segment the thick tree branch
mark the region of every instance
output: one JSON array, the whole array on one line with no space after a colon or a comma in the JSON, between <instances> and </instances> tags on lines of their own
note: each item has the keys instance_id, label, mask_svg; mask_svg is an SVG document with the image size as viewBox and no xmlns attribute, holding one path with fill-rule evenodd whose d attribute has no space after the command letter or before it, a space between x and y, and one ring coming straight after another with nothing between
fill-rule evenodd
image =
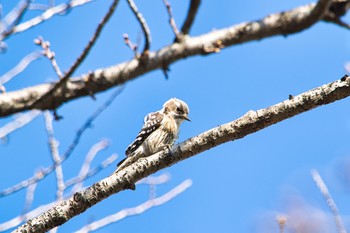
<instances>
[{"instance_id":1,"label":"thick tree branch","mask_svg":"<svg viewBox=\"0 0 350 233\"><path fill-rule=\"evenodd\" d=\"M122 84L148 72L158 69L163 69L169 65L177 61L191 56L200 55L206 55L211 53L220 51L220 49L230 46L277 35L286 35L302 31L315 23L323 17L325 11L329 8L330 0L321 0L316 4L314 3L285 12L273 14L266 17L261 20L235 25L231 27L215 31L196 37L188 37L180 43L174 43L155 52L150 52L146 65L136 58L120 64L106 68L96 70L93 72L67 81L66 85L59 86L55 92L48 96L47 93L56 83L38 85L17 91L0 94L0 117L6 116L29 109L55 109L66 102L77 98L106 90L114 86ZM42 101L38 104L36 100L40 99L46 94L45 101Z\"/></svg>"},{"instance_id":2,"label":"thick tree branch","mask_svg":"<svg viewBox=\"0 0 350 233\"><path fill-rule=\"evenodd\" d=\"M224 143L239 139L272 125L299 114L329 103L348 97L350 94L350 77L345 75L342 79L333 82L303 93L299 95L267 108L249 112L240 118L209 130L199 135L189 139L177 145L169 152L167 149L146 158L141 159L120 171L94 184L90 187L83 191L75 193L71 198L51 208L51 209L21 226L14 232L41 232L46 231L60 225L111 195L126 189L131 189L135 188L135 183L145 177L167 167Z\"/></svg>"},{"instance_id":3,"label":"thick tree branch","mask_svg":"<svg viewBox=\"0 0 350 233\"><path fill-rule=\"evenodd\" d=\"M181 33L186 35L189 34L191 28L193 24L195 18L197 14L198 9L201 2L200 0L191 0L189 9L185 20L183 25L181 29Z\"/></svg>"}]
</instances>

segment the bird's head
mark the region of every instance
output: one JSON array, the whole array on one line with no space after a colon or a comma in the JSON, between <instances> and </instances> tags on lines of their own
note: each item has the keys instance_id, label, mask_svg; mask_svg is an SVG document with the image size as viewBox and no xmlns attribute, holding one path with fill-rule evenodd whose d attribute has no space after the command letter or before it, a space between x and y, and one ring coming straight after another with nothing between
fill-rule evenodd
<instances>
[{"instance_id":1,"label":"bird's head","mask_svg":"<svg viewBox=\"0 0 350 233\"><path fill-rule=\"evenodd\" d=\"M171 98L171 99L167 101L164 103L162 111L165 113L163 114L167 114L171 116L175 119L178 124L182 123L185 120L190 121L189 117L188 119L189 110L188 105L183 101L176 98Z\"/></svg>"}]
</instances>

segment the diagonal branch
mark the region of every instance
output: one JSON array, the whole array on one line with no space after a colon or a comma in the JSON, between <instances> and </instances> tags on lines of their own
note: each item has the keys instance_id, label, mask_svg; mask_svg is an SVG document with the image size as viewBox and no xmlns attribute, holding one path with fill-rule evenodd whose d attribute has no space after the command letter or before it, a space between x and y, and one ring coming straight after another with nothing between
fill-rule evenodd
<instances>
[{"instance_id":1,"label":"diagonal branch","mask_svg":"<svg viewBox=\"0 0 350 233\"><path fill-rule=\"evenodd\" d=\"M25 221L29 219L37 216L43 212L46 211L57 203L57 200L47 204L38 206L32 210L29 209L33 200L33 193L35 190L37 183L33 183L27 187L27 191L26 196L25 205L23 209L22 214L4 222L0 223L0 232L8 231L12 228L17 227ZM69 180L65 183L65 187L68 188L74 184L79 183L96 174L101 171L108 166L109 166L116 160L117 156L115 153L106 159L99 165L95 168L91 170L87 173L85 177L75 177ZM40 173L35 175L40 176ZM68 195L71 196L70 192Z\"/></svg>"},{"instance_id":2,"label":"diagonal branch","mask_svg":"<svg viewBox=\"0 0 350 233\"><path fill-rule=\"evenodd\" d=\"M78 145L82 136L87 129L91 126L94 121L103 111L109 107L118 95L122 92L123 88L118 88L92 115L88 117L84 123L78 130L73 140L65 152L61 157L59 163L55 163L48 167L41 169L40 175L36 175L25 180L24 180L17 184L4 190L0 191L0 197L6 196L25 188L32 184L37 182L43 179L48 175L55 170L56 166L62 163L67 160L74 150ZM0 137L1 135L1 129L0 131ZM5 134L6 132L9 130L5 130ZM23 119L20 123L22 124ZM6 136L6 134L3 135Z\"/></svg>"},{"instance_id":3,"label":"diagonal branch","mask_svg":"<svg viewBox=\"0 0 350 233\"><path fill-rule=\"evenodd\" d=\"M159 197L155 198L156 199L151 199L135 207L124 209L114 214L108 216L96 221L92 222L75 232L76 233L86 233L98 230L108 225L122 220L128 217L141 214L150 209L154 207L162 205L168 202L189 188L192 184L192 180L188 179L177 186L168 192Z\"/></svg>"},{"instance_id":4,"label":"diagonal branch","mask_svg":"<svg viewBox=\"0 0 350 233\"><path fill-rule=\"evenodd\" d=\"M1 40L11 34L15 26L20 22L28 8L30 1L31 0L22 0L16 7L16 8L9 13L5 18L4 20L6 25L5 26L3 22L1 26L0 24L0 29L5 28L5 30L0 32L0 40Z\"/></svg>"},{"instance_id":5,"label":"diagonal branch","mask_svg":"<svg viewBox=\"0 0 350 233\"><path fill-rule=\"evenodd\" d=\"M338 233L346 233L346 231L343 222L336 204L329 191L328 190L328 189L322 178L318 172L318 171L313 169L311 172L312 177L314 181L318 187L327 203L327 204L331 211L333 215Z\"/></svg>"},{"instance_id":6,"label":"diagonal branch","mask_svg":"<svg viewBox=\"0 0 350 233\"><path fill-rule=\"evenodd\" d=\"M21 226L14 232L29 232L33 229L40 231L46 231L62 224L106 198L123 190L135 188L135 183L145 177L165 168L175 164L221 144L239 139L279 122L315 108L350 96L350 77L345 75L342 79L324 85L296 96L275 105L255 111L250 111L239 119L232 121L209 130L187 140L177 145L170 151L167 149L140 160L100 181L83 191L75 193L71 198L51 208L51 209Z\"/></svg>"},{"instance_id":7,"label":"diagonal branch","mask_svg":"<svg viewBox=\"0 0 350 233\"><path fill-rule=\"evenodd\" d=\"M168 65L191 56L204 55L219 51L223 48L255 40L259 40L277 35L285 35L299 32L309 27L315 23L321 18L331 2L330 0L321 0L316 4L314 3L300 7L281 13L272 14L260 20L236 25L224 29L213 31L197 37L188 37L180 43L175 43L165 47L155 52L150 52L148 57L147 64L141 64L137 58L107 68L95 70L95 71L67 81L67 85L61 87L59 86L55 92L49 95L46 94L52 87L57 85L57 83L49 84L43 84L12 92L0 94L0 117L8 116L14 113L34 108L39 109L55 109L66 102L77 98L106 90L114 86L123 84L153 70L162 69ZM35 105L36 99L41 99L46 96L45 100ZM89 87L88 89L85 80L89 80Z\"/></svg>"},{"instance_id":8,"label":"diagonal branch","mask_svg":"<svg viewBox=\"0 0 350 233\"><path fill-rule=\"evenodd\" d=\"M142 54L142 55L146 55L150 48L151 38L151 33L146 21L142 14L139 11L136 5L133 0L127 0L128 2L128 4L132 11L135 16L140 24L141 27L144 35L145 41L144 48Z\"/></svg>"},{"instance_id":9,"label":"diagonal branch","mask_svg":"<svg viewBox=\"0 0 350 233\"><path fill-rule=\"evenodd\" d=\"M191 0L189 9L185 20L183 26L182 24L181 33L185 35L189 34L191 28L193 24L195 18L197 14L198 9L201 2L200 0Z\"/></svg>"},{"instance_id":10,"label":"diagonal branch","mask_svg":"<svg viewBox=\"0 0 350 233\"><path fill-rule=\"evenodd\" d=\"M113 14L119 1L120 0L114 0L108 11L103 18L97 27L93 35L90 39L87 45L84 49L80 56L76 59L74 63L69 69L63 76L60 80L60 81L53 85L51 89L50 89L42 96L34 101L33 105L34 107L41 104L41 103L46 102L47 98L51 96L59 89L64 87L68 80L75 71L80 65L87 56L90 51L92 47L95 43L100 34L101 34L102 30L109 20Z\"/></svg>"},{"instance_id":11,"label":"diagonal branch","mask_svg":"<svg viewBox=\"0 0 350 233\"><path fill-rule=\"evenodd\" d=\"M21 73L25 69L27 68L30 63L36 60L42 56L43 56L43 52L41 51L39 52L35 51L37 52L33 52L25 56L17 65L0 77L0 84L2 84L2 85L8 82L17 75Z\"/></svg>"},{"instance_id":12,"label":"diagonal branch","mask_svg":"<svg viewBox=\"0 0 350 233\"><path fill-rule=\"evenodd\" d=\"M171 6L169 2L167 1L169 0L163 0L164 3L166 7L168 13L169 19L169 23L174 33L176 38L176 42L180 41L180 34L178 28L177 28L175 20L173 15Z\"/></svg>"},{"instance_id":13,"label":"diagonal branch","mask_svg":"<svg viewBox=\"0 0 350 233\"><path fill-rule=\"evenodd\" d=\"M29 29L30 28L36 26L41 23L47 20L48 20L55 15L64 13L73 8L90 2L94 0L72 0L67 3L63 3L54 7L50 8L40 15L18 25L13 27L9 33L4 34L3 32L0 36L0 41L1 41L7 38L11 35L22 32Z\"/></svg>"}]
</instances>

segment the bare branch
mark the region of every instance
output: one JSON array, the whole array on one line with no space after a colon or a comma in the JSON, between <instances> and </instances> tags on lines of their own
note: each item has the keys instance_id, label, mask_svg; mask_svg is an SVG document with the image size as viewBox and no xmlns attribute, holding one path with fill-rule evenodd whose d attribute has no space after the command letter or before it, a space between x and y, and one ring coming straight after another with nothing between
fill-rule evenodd
<instances>
[{"instance_id":1,"label":"bare branch","mask_svg":"<svg viewBox=\"0 0 350 233\"><path fill-rule=\"evenodd\" d=\"M71 154L79 142L81 137L85 131L86 130L91 127L91 126L93 122L104 110L110 106L118 95L123 91L123 87L119 88L113 93L112 94L103 105L102 105L89 117L83 125L77 132L75 137L73 141L68 148L62 157L62 161L66 160Z\"/></svg>"},{"instance_id":2,"label":"bare branch","mask_svg":"<svg viewBox=\"0 0 350 233\"><path fill-rule=\"evenodd\" d=\"M138 57L138 53L137 51L138 45L131 42L129 38L129 35L125 33L123 35L124 42L134 53L135 57Z\"/></svg>"},{"instance_id":3,"label":"bare branch","mask_svg":"<svg viewBox=\"0 0 350 233\"><path fill-rule=\"evenodd\" d=\"M63 78L63 75L57 63L55 58L55 54L50 48L50 42L48 41L43 41L45 40L41 37L38 38L34 40L34 42L37 45L41 46L43 49L44 50L43 55L48 58L51 62L52 66L54 69L58 77L61 79Z\"/></svg>"},{"instance_id":4,"label":"bare branch","mask_svg":"<svg viewBox=\"0 0 350 233\"><path fill-rule=\"evenodd\" d=\"M65 187L67 188L71 186L81 182L87 179L88 178L93 176L107 167L114 163L118 157L116 154L113 154L106 159L98 166L90 170L83 176L78 176L73 178L69 180L65 183Z\"/></svg>"},{"instance_id":5,"label":"bare branch","mask_svg":"<svg viewBox=\"0 0 350 233\"><path fill-rule=\"evenodd\" d=\"M49 141L49 145L52 159L53 159L55 169L57 189L56 195L56 199L59 200L63 200L63 193L65 188L64 184L63 173L61 162L61 159L59 153L58 146L58 142L54 136L54 133L52 124L53 118L49 112L50 111L46 111L45 110L44 115L46 130L48 137Z\"/></svg>"},{"instance_id":6,"label":"bare branch","mask_svg":"<svg viewBox=\"0 0 350 233\"><path fill-rule=\"evenodd\" d=\"M53 202L45 205L42 205L33 210L29 211L29 212L11 219L12 220L9 220L0 224L0 231L3 232L8 230L19 225L19 224L23 223L24 220L32 218L39 215L41 213L48 210L50 208L56 204L57 204L57 202Z\"/></svg>"},{"instance_id":7,"label":"bare branch","mask_svg":"<svg viewBox=\"0 0 350 233\"><path fill-rule=\"evenodd\" d=\"M198 9L201 2L200 0L191 0L189 9L185 20L183 26L182 24L181 33L185 35L189 34L191 28L193 24L195 18L197 14Z\"/></svg>"},{"instance_id":8,"label":"bare branch","mask_svg":"<svg viewBox=\"0 0 350 233\"><path fill-rule=\"evenodd\" d=\"M150 48L151 38L151 33L146 21L142 14L139 11L136 5L133 0L127 0L128 2L128 4L132 11L135 16L140 24L141 27L144 35L145 41L144 48L142 52L142 55L147 55L148 52Z\"/></svg>"},{"instance_id":9,"label":"bare branch","mask_svg":"<svg viewBox=\"0 0 350 233\"><path fill-rule=\"evenodd\" d=\"M33 120L38 116L40 115L41 111L35 110L34 110L27 113L19 114L20 115L16 117L14 121L8 123L0 128L0 139L3 138L4 138L14 131L24 126L29 123Z\"/></svg>"},{"instance_id":10,"label":"bare branch","mask_svg":"<svg viewBox=\"0 0 350 233\"><path fill-rule=\"evenodd\" d=\"M41 52L32 52L23 58L16 66L0 77L0 84L4 84L9 81L24 70L30 63L42 56L43 56L43 53Z\"/></svg>"},{"instance_id":11,"label":"bare branch","mask_svg":"<svg viewBox=\"0 0 350 233\"><path fill-rule=\"evenodd\" d=\"M5 231L17 226L23 222L29 219L37 216L41 213L48 210L50 208L56 204L57 204L57 200L53 202L42 206L40 206L33 210L29 212L26 211L21 213L23 214L0 224L0 232ZM87 173L85 177L76 177L69 180L65 183L65 187L67 188L92 176L96 174L108 166L114 163L117 158L116 154L113 154L105 160L97 167L91 170ZM29 210L31 200L30 199L32 198L29 192L27 191L25 210ZM34 183L30 185L29 185L27 189L28 190L31 186L36 185L38 183Z\"/></svg>"},{"instance_id":12,"label":"bare branch","mask_svg":"<svg viewBox=\"0 0 350 233\"><path fill-rule=\"evenodd\" d=\"M346 233L345 227L344 226L338 209L336 205L334 200L329 192L327 187L317 170L312 170L311 173L312 177L322 194L327 203L328 206L332 212L338 232L341 233Z\"/></svg>"},{"instance_id":13,"label":"bare branch","mask_svg":"<svg viewBox=\"0 0 350 233\"><path fill-rule=\"evenodd\" d=\"M25 200L25 204L22 212L22 216L26 214L29 210L33 202L34 198L34 193L36 189L37 185L37 183L30 184L27 188ZM23 221L25 221L28 219L23 218Z\"/></svg>"},{"instance_id":14,"label":"bare branch","mask_svg":"<svg viewBox=\"0 0 350 233\"><path fill-rule=\"evenodd\" d=\"M60 164L69 158L69 157L78 144L83 134L91 125L96 118L108 107L121 92L123 90L123 86L122 88L118 88L107 100L104 104L99 107L86 121L82 126L77 132L73 141L68 148L61 158L60 162L58 163ZM57 165L58 164L54 164L50 166L43 169L41 169L40 176L34 176L22 181L19 183L11 187L4 190L0 191L0 197L6 196L27 187L32 184L35 183L44 178L53 171Z\"/></svg>"},{"instance_id":15,"label":"bare branch","mask_svg":"<svg viewBox=\"0 0 350 233\"><path fill-rule=\"evenodd\" d=\"M341 18L333 14L326 14L323 18L324 21L327 22L333 23L337 25L346 29L350 29L350 24L347 23L341 20Z\"/></svg>"},{"instance_id":16,"label":"bare branch","mask_svg":"<svg viewBox=\"0 0 350 233\"><path fill-rule=\"evenodd\" d=\"M153 176L147 177L141 180L136 183L137 185L141 184L152 185L159 185L168 182L170 179L170 174L168 173L164 173L164 174L157 176Z\"/></svg>"},{"instance_id":17,"label":"bare branch","mask_svg":"<svg viewBox=\"0 0 350 233\"><path fill-rule=\"evenodd\" d=\"M85 158L85 160L77 177L85 177L86 179L88 172L89 172L91 163L95 157L99 152L107 147L108 147L109 144L107 140L101 140L101 141L92 146L92 147ZM81 190L81 187L82 189L84 179L81 179L80 182L78 182L74 185L72 189L72 193L74 193Z\"/></svg>"},{"instance_id":18,"label":"bare branch","mask_svg":"<svg viewBox=\"0 0 350 233\"><path fill-rule=\"evenodd\" d=\"M86 46L83 51L73 64L65 74L63 78L64 79L71 77L71 76L83 61L86 57L95 43L102 31L102 30L109 20L113 14L119 1L120 0L114 0L109 9L97 27L93 35Z\"/></svg>"},{"instance_id":19,"label":"bare branch","mask_svg":"<svg viewBox=\"0 0 350 233\"><path fill-rule=\"evenodd\" d=\"M60 225L111 195L127 189L134 189L137 181L160 170L175 164L221 144L239 139L272 125L297 115L315 108L350 96L350 76L345 76L339 80L335 81L306 92L267 108L254 111L250 111L240 118L209 130L197 136L191 138L173 147L171 151L167 149L139 160L125 168L100 181L83 191L75 193L72 197L61 203L51 208L51 209L21 226L15 232L29 231L32 229L39 231L46 231Z\"/></svg>"},{"instance_id":20,"label":"bare branch","mask_svg":"<svg viewBox=\"0 0 350 233\"><path fill-rule=\"evenodd\" d=\"M51 8L46 11L40 15L32 19L25 22L14 27L13 27L11 31L5 35L2 33L0 36L0 41L4 40L5 39L10 35L11 35L24 31L41 23L49 19L55 15L64 13L73 8L90 2L94 0L71 0L70 2L61 4L57 6Z\"/></svg>"},{"instance_id":21,"label":"bare branch","mask_svg":"<svg viewBox=\"0 0 350 233\"><path fill-rule=\"evenodd\" d=\"M86 57L95 43L100 34L101 34L102 30L114 12L118 3L119 3L119 0L114 0L108 11L99 24L93 35L86 46L83 51L74 63L64 75L61 79L60 81L53 85L51 89L47 91L47 93L39 98L35 100L33 104L34 106L42 104L43 102L47 102L47 98L48 98L53 95L60 88L64 87L68 80L75 71L80 65ZM89 94L92 95L91 90L89 90Z\"/></svg>"},{"instance_id":22,"label":"bare branch","mask_svg":"<svg viewBox=\"0 0 350 233\"><path fill-rule=\"evenodd\" d=\"M218 30L196 37L188 37L180 43L174 43L155 52L150 52L148 57L147 64L140 64L139 60L135 58L131 60L108 68L95 70L94 72L86 74L74 79L70 79L65 87L57 86L57 83L51 84L43 84L17 91L0 94L0 118L14 113L34 108L39 109L54 109L66 102L83 96L87 96L93 93L101 92L114 86L122 84L148 72L158 69L162 69L172 63L190 56L201 55L206 55L211 53L220 51L220 49L250 41L269 37L277 35L285 35L299 32L309 27L318 21L324 14L331 2L330 0L321 0L316 4L311 4L293 9L282 13L278 13L270 15L261 20L246 23L242 23L225 29ZM53 93L47 94L55 85L58 90ZM88 90L86 90L86 81L88 78L90 85ZM39 98L47 100L35 104Z\"/></svg>"},{"instance_id":23,"label":"bare branch","mask_svg":"<svg viewBox=\"0 0 350 233\"><path fill-rule=\"evenodd\" d=\"M0 30L1 28L0 35L0 41L4 40L2 39L4 38L11 34L14 28L20 21L24 15L24 14L28 8L30 1L31 0L23 0L19 2L15 9L10 12L1 23Z\"/></svg>"},{"instance_id":24,"label":"bare branch","mask_svg":"<svg viewBox=\"0 0 350 233\"><path fill-rule=\"evenodd\" d=\"M178 40L180 36L180 34L175 22L174 16L173 15L171 6L169 2L167 1L169 0L163 0L164 3L166 7L169 17L169 22L175 35L175 36L177 39Z\"/></svg>"},{"instance_id":25,"label":"bare branch","mask_svg":"<svg viewBox=\"0 0 350 233\"><path fill-rule=\"evenodd\" d=\"M192 180L188 179L177 186L165 194L157 198L153 199L147 201L142 204L135 207L122 210L116 213L99 220L91 223L87 225L75 232L76 233L86 233L90 232L95 231L110 224L117 222L128 217L141 214L150 209L157 206L162 205L170 201L190 187L192 184Z\"/></svg>"}]
</instances>

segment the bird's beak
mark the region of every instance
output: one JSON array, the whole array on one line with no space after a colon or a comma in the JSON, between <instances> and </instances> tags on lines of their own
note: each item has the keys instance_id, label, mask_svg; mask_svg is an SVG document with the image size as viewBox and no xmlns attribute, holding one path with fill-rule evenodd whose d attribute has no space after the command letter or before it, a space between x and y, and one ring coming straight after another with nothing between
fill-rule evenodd
<instances>
[{"instance_id":1,"label":"bird's beak","mask_svg":"<svg viewBox=\"0 0 350 233\"><path fill-rule=\"evenodd\" d=\"M191 121L188 117L184 116L183 118L187 121L191 122Z\"/></svg>"}]
</instances>

